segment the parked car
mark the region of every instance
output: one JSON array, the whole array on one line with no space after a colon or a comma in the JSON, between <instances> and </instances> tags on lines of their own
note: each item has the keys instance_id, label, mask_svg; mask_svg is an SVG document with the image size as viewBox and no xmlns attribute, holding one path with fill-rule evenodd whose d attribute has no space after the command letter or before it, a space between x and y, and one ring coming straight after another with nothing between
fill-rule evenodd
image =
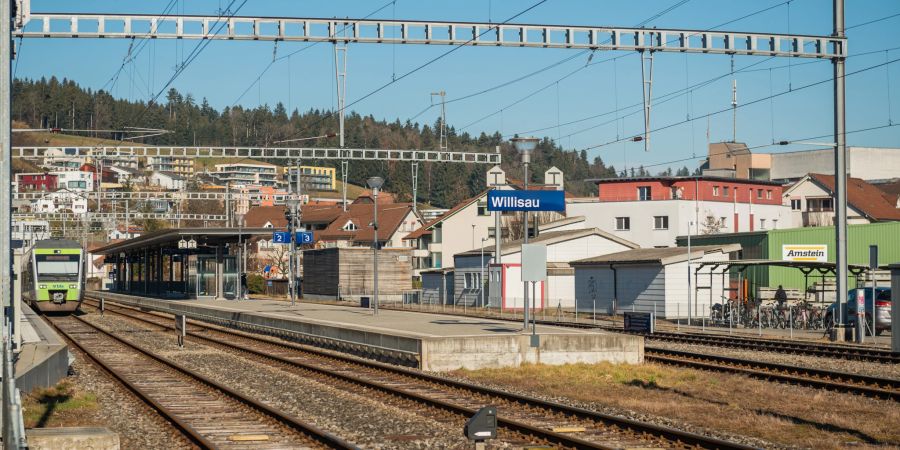
<instances>
[{"instance_id":1,"label":"parked car","mask_svg":"<svg viewBox=\"0 0 900 450\"><path fill-rule=\"evenodd\" d=\"M887 287L879 287L875 288L875 297L873 301L872 288L864 288L865 302L865 315L869 330L873 329L873 324L872 320L874 307L877 306L877 319L874 324L875 335L880 335L883 331L891 329L891 288ZM848 292L847 303L845 304L846 316L849 325L856 327L857 321L857 293L859 289L852 289ZM825 322L826 328L831 328L834 321L838 306L836 301L826 309L825 318Z\"/></svg>"}]
</instances>

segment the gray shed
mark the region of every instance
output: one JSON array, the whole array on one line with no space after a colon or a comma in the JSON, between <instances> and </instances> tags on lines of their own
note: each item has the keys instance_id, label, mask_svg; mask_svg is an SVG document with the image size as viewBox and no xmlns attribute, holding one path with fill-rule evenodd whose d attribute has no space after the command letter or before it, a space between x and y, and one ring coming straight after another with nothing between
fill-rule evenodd
<instances>
[{"instance_id":1,"label":"gray shed","mask_svg":"<svg viewBox=\"0 0 900 450\"><path fill-rule=\"evenodd\" d=\"M426 304L451 304L454 297L454 269L451 267L426 270L421 271L422 289L421 303Z\"/></svg>"}]
</instances>

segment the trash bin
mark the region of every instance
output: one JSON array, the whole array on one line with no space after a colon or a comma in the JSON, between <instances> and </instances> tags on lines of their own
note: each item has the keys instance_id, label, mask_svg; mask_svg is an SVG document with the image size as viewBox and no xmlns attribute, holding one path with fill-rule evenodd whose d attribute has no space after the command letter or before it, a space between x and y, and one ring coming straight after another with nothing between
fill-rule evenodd
<instances>
[{"instance_id":1,"label":"trash bin","mask_svg":"<svg viewBox=\"0 0 900 450\"><path fill-rule=\"evenodd\" d=\"M370 297L368 296L361 296L360 299L360 307L365 308L369 308L370 306Z\"/></svg>"}]
</instances>

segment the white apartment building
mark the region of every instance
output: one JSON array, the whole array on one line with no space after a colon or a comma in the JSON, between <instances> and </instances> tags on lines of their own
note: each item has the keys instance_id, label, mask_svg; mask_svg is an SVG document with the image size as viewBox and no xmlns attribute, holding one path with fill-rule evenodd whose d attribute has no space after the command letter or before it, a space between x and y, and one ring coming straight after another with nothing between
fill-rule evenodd
<instances>
[{"instance_id":1,"label":"white apartment building","mask_svg":"<svg viewBox=\"0 0 900 450\"><path fill-rule=\"evenodd\" d=\"M687 177L646 177L593 180L598 183L599 197L567 200L567 216L585 216L587 227L594 227L645 247L667 247L676 245L676 236L691 234L709 234L786 228L790 227L789 208L781 203L781 184L764 181L702 176Z\"/></svg>"},{"instance_id":2,"label":"white apartment building","mask_svg":"<svg viewBox=\"0 0 900 450\"><path fill-rule=\"evenodd\" d=\"M32 212L39 213L46 213L69 212L78 215L86 214L88 210L88 202L83 193L66 190L61 189L57 191L49 193L43 197L32 202L31 208Z\"/></svg>"},{"instance_id":3,"label":"white apartment building","mask_svg":"<svg viewBox=\"0 0 900 450\"><path fill-rule=\"evenodd\" d=\"M50 239L51 235L49 222L45 220L32 220L27 219L23 220L13 220L11 227L12 234L10 239L14 240L18 240L22 241L22 248L26 251L38 240Z\"/></svg>"},{"instance_id":4,"label":"white apartment building","mask_svg":"<svg viewBox=\"0 0 900 450\"><path fill-rule=\"evenodd\" d=\"M94 173L75 170L76 171L66 171L52 172L50 173L57 176L57 189L62 190L64 189L73 192L86 192L94 190Z\"/></svg>"},{"instance_id":5,"label":"white apartment building","mask_svg":"<svg viewBox=\"0 0 900 450\"><path fill-rule=\"evenodd\" d=\"M215 165L215 171L208 174L215 178L223 185L231 184L240 185L255 185L273 187L278 184L278 166L264 163L230 163Z\"/></svg>"},{"instance_id":6,"label":"white apartment building","mask_svg":"<svg viewBox=\"0 0 900 450\"><path fill-rule=\"evenodd\" d=\"M194 164L192 159L188 157L166 156L148 156L146 160L146 168L152 171L156 171L176 173L182 175L190 175L194 173Z\"/></svg>"}]
</instances>

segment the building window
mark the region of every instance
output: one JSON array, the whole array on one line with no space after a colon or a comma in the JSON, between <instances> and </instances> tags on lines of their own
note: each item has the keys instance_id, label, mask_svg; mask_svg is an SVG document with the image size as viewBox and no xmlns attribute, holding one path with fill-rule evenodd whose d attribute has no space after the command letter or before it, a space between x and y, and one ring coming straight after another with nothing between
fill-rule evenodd
<instances>
[{"instance_id":1,"label":"building window","mask_svg":"<svg viewBox=\"0 0 900 450\"><path fill-rule=\"evenodd\" d=\"M667 230L668 228L668 216L654 216L654 229L659 230Z\"/></svg>"},{"instance_id":2,"label":"building window","mask_svg":"<svg viewBox=\"0 0 900 450\"><path fill-rule=\"evenodd\" d=\"M757 199L762 199L763 197L763 191L762 189L758 189L757 192Z\"/></svg>"},{"instance_id":3,"label":"building window","mask_svg":"<svg viewBox=\"0 0 900 450\"><path fill-rule=\"evenodd\" d=\"M729 187L725 186L723 188L723 195L724 197L728 197L729 195Z\"/></svg>"},{"instance_id":4,"label":"building window","mask_svg":"<svg viewBox=\"0 0 900 450\"><path fill-rule=\"evenodd\" d=\"M651 200L651 187L649 186L641 186L637 188L638 190L638 200L643 201L647 201Z\"/></svg>"},{"instance_id":5,"label":"building window","mask_svg":"<svg viewBox=\"0 0 900 450\"><path fill-rule=\"evenodd\" d=\"M807 199L807 211L814 212L833 211L833 203L832 198L820 198L818 199Z\"/></svg>"},{"instance_id":6,"label":"building window","mask_svg":"<svg viewBox=\"0 0 900 450\"><path fill-rule=\"evenodd\" d=\"M616 230L619 231L626 231L630 230L630 217L616 217Z\"/></svg>"},{"instance_id":7,"label":"building window","mask_svg":"<svg viewBox=\"0 0 900 450\"><path fill-rule=\"evenodd\" d=\"M341 228L345 231L355 231L357 230L357 226L351 221L349 221Z\"/></svg>"},{"instance_id":8,"label":"building window","mask_svg":"<svg viewBox=\"0 0 900 450\"><path fill-rule=\"evenodd\" d=\"M492 213L487 209L487 202L483 203L479 202L477 208L477 215L480 216L488 216Z\"/></svg>"},{"instance_id":9,"label":"building window","mask_svg":"<svg viewBox=\"0 0 900 450\"><path fill-rule=\"evenodd\" d=\"M719 196L719 186L713 186L713 196Z\"/></svg>"},{"instance_id":10,"label":"building window","mask_svg":"<svg viewBox=\"0 0 900 450\"><path fill-rule=\"evenodd\" d=\"M801 210L801 200L799 199L791 199L791 208L792 210L797 211Z\"/></svg>"},{"instance_id":11,"label":"building window","mask_svg":"<svg viewBox=\"0 0 900 450\"><path fill-rule=\"evenodd\" d=\"M722 228L727 228L727 218L725 217L720 217L719 219L719 223Z\"/></svg>"},{"instance_id":12,"label":"building window","mask_svg":"<svg viewBox=\"0 0 900 450\"><path fill-rule=\"evenodd\" d=\"M766 193L766 199L771 200L772 198L772 190L767 190Z\"/></svg>"},{"instance_id":13,"label":"building window","mask_svg":"<svg viewBox=\"0 0 900 450\"><path fill-rule=\"evenodd\" d=\"M760 228L761 230L765 230L766 228L766 219L761 218L760 221Z\"/></svg>"}]
</instances>

